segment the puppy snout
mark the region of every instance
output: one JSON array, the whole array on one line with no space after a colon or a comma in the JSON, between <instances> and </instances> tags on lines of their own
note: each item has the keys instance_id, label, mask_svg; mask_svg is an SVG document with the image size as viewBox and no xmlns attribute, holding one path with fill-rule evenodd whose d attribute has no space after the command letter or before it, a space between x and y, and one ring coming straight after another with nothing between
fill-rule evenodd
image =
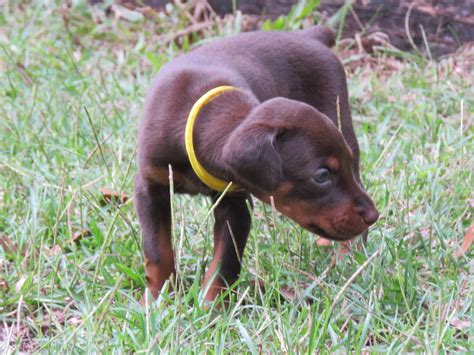
<instances>
[{"instance_id":1,"label":"puppy snout","mask_svg":"<svg viewBox=\"0 0 474 355\"><path fill-rule=\"evenodd\" d=\"M379 214L376 208L373 203L370 199L368 199L360 198L356 200L356 209L357 213L361 216L365 223L369 226L373 224L378 220L379 216Z\"/></svg>"}]
</instances>

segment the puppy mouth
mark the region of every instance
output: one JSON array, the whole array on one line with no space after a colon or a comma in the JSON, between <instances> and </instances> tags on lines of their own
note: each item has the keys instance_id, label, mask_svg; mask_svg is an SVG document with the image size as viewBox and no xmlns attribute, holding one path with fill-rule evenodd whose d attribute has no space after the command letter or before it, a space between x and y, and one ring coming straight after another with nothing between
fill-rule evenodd
<instances>
[{"instance_id":1,"label":"puppy mouth","mask_svg":"<svg viewBox=\"0 0 474 355\"><path fill-rule=\"evenodd\" d=\"M337 233L329 233L315 224L311 223L306 226L304 226L304 228L315 234L316 234L326 239L337 241L345 241L353 238L360 233L356 234L348 233L341 233L337 231L335 232Z\"/></svg>"}]
</instances>

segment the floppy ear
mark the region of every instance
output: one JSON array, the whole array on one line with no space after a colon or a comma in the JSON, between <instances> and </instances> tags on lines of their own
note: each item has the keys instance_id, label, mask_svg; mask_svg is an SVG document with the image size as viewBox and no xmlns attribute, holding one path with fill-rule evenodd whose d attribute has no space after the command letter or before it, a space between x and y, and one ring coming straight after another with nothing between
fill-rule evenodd
<instances>
[{"instance_id":1,"label":"floppy ear","mask_svg":"<svg viewBox=\"0 0 474 355\"><path fill-rule=\"evenodd\" d=\"M231 134L223 150L223 160L229 170L235 175L241 179L265 191L270 192L275 190L283 178L281 158L276 146L276 141L279 135L279 129L262 124L262 122L254 122L252 123L243 123Z\"/></svg>"}]
</instances>

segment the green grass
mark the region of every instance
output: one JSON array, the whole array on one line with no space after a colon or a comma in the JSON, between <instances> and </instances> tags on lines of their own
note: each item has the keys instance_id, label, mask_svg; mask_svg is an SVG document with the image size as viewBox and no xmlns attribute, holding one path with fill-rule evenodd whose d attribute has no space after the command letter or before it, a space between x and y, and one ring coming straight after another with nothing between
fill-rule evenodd
<instances>
[{"instance_id":1,"label":"green grass","mask_svg":"<svg viewBox=\"0 0 474 355\"><path fill-rule=\"evenodd\" d=\"M201 35L171 36L189 24L182 11L174 11L169 18L118 20L101 9L88 7L80 1L71 8L48 5L16 5L8 1L0 9L0 235L13 246L0 248L0 351L85 352L143 352L150 351L202 353L315 352L365 353L392 352L458 352L472 350L468 337L472 328L472 251L457 260L451 256L472 219L472 155L473 151L472 108L472 74L466 66L471 50L436 63L408 55L395 71L383 69L394 60L382 53L372 59L378 66L361 65L349 72L349 85L354 121L362 152L362 177L382 216L371 230L365 250L353 252L333 267L331 251L316 247L316 237L257 202L242 274L228 309L210 309L202 303L201 280L212 250L212 221L205 219L212 203L202 197L174 196L174 237L182 286L174 296L166 292L146 310L137 303L144 287L140 232L132 202L101 206L101 186L131 195L135 168L136 128L147 87L161 65L180 52L211 38L230 34L240 27L239 17L206 28ZM77 243L70 242L74 233L87 229L92 232ZM257 278L266 286L263 293L252 282ZM293 290L295 297L286 297L285 290ZM350 63L351 57L342 53L341 58Z\"/></svg>"}]
</instances>

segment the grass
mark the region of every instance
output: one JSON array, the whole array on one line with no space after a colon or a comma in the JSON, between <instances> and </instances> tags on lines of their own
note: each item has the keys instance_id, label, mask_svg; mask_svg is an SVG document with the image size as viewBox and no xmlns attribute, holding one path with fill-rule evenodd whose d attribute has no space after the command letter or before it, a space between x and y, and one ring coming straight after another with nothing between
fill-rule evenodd
<instances>
[{"instance_id":1,"label":"grass","mask_svg":"<svg viewBox=\"0 0 474 355\"><path fill-rule=\"evenodd\" d=\"M182 287L173 297L165 292L146 309L137 304L144 287L140 232L132 201L101 205L101 186L131 195L135 163L136 129L146 88L162 64L181 52L210 39L234 33L241 26L238 16L226 22L212 22L199 36L186 30L189 21L182 10L176 9L166 18L159 15L152 20L125 13L121 20L101 7L92 8L77 0L71 8L52 2L21 4L7 1L0 9L0 233L3 247L0 251L0 346L2 353L22 351L63 352L150 352L228 353L335 352L346 353L411 352L459 352L473 350L468 336L472 326L472 250L457 260L451 256L472 219L472 154L473 150L472 109L472 73L466 65L473 52L465 51L437 63L409 55L398 61L383 52L356 66L350 54L340 53L349 71L349 85L354 121L362 152L362 176L383 217L371 229L366 249L354 251L332 267L332 252L316 246L316 237L257 202L242 274L228 309L210 309L203 304L200 283L212 249L212 221L205 218L212 204L203 197L173 196L174 236ZM257 278L265 285L264 293L251 281ZM76 242L70 242L74 235L89 230Z\"/></svg>"}]
</instances>

